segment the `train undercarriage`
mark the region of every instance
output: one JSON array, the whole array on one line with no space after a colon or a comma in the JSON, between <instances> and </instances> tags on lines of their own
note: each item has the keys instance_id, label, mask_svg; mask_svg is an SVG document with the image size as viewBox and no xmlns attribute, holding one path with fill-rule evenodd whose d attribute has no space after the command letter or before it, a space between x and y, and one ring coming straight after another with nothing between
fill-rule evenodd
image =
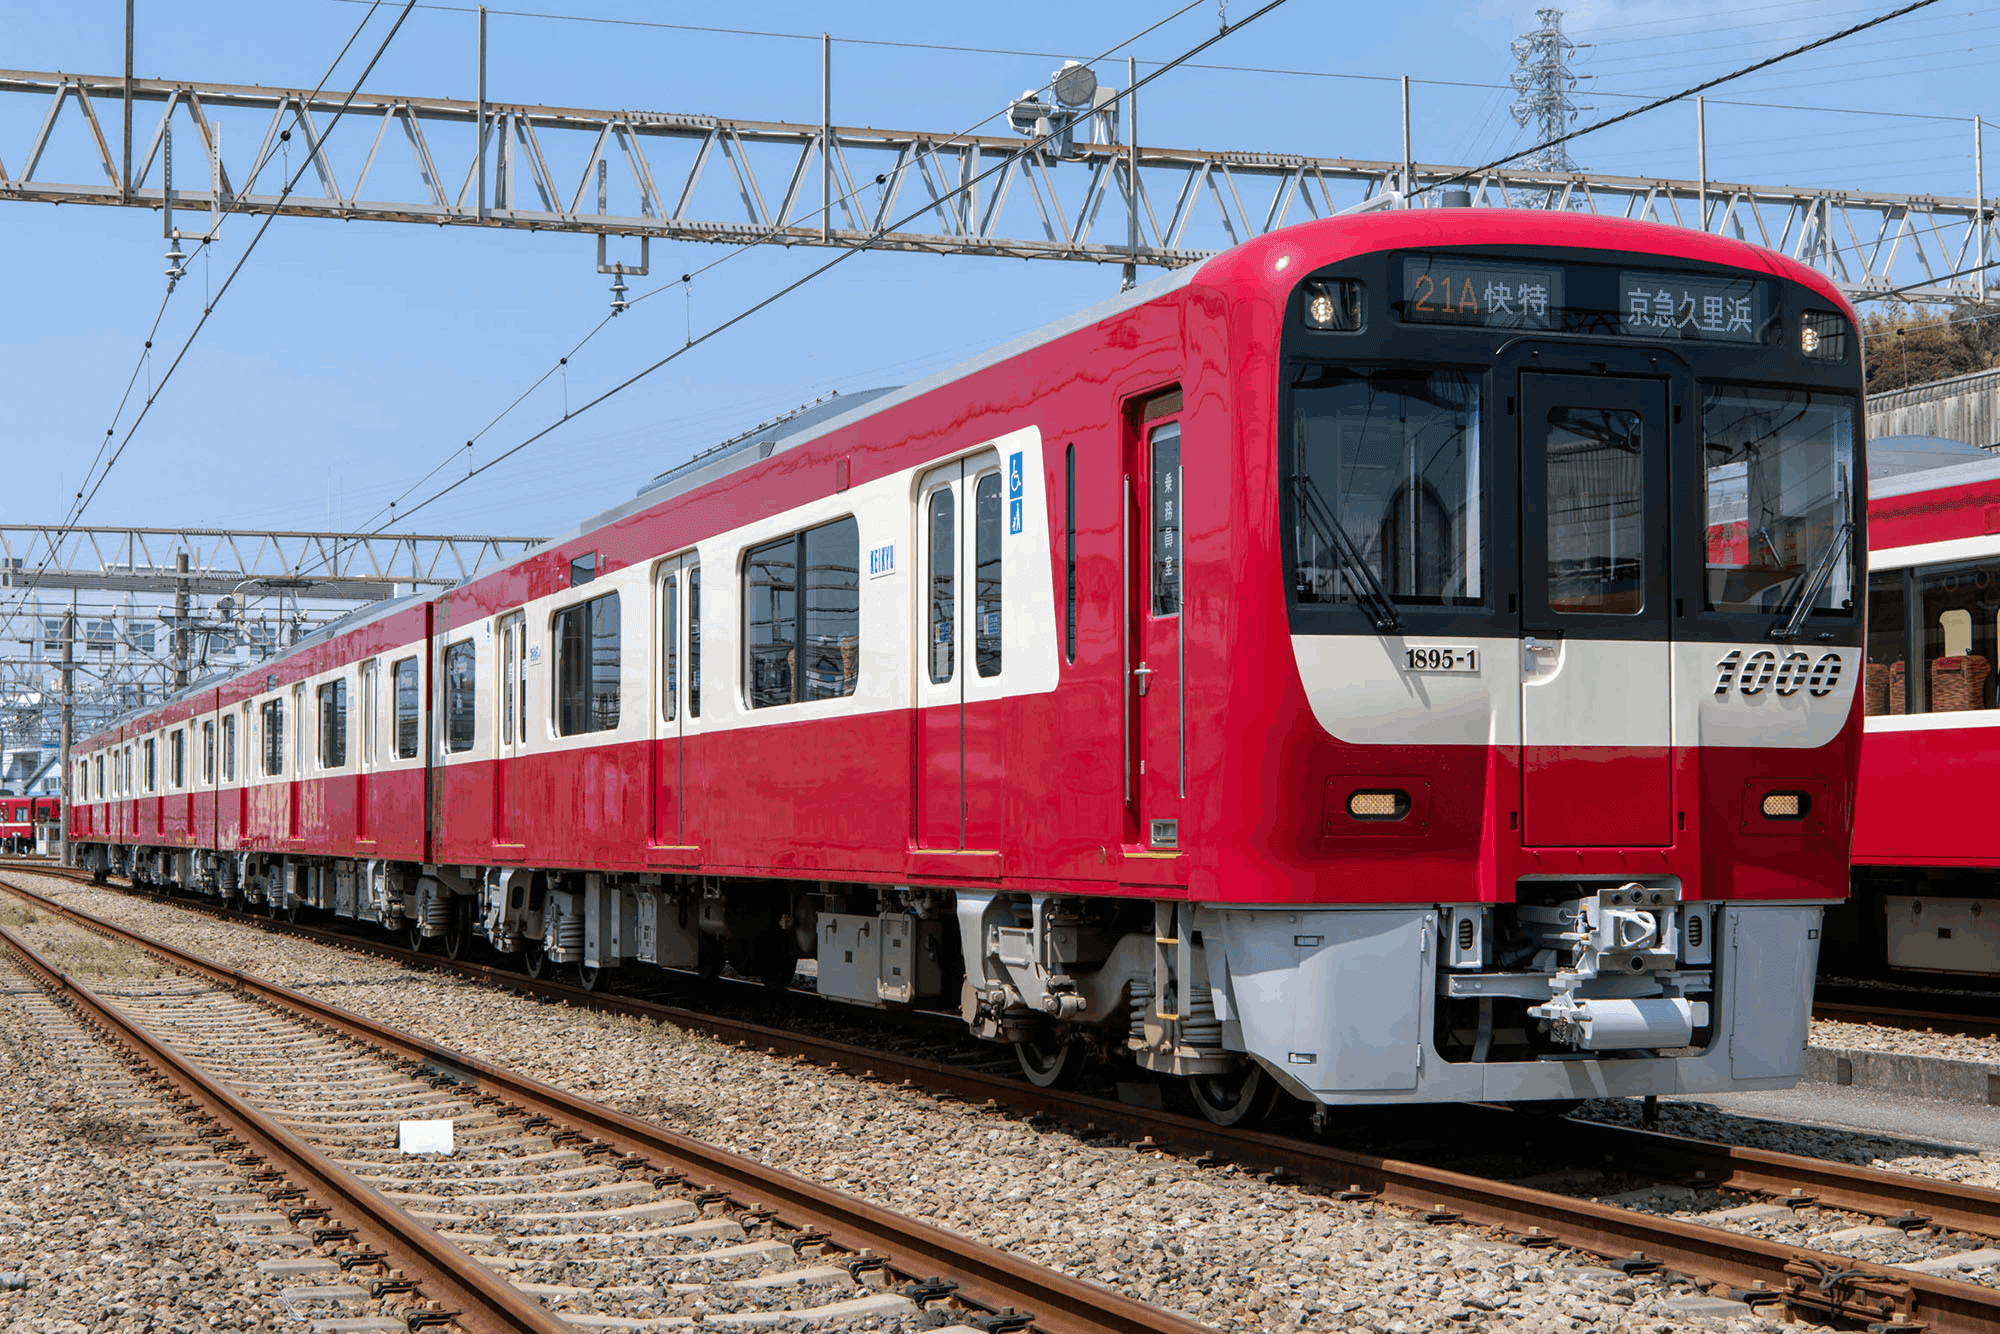
<instances>
[{"instance_id":1,"label":"train undercarriage","mask_svg":"<svg viewBox=\"0 0 2000 1334\"><path fill-rule=\"evenodd\" d=\"M1785 1000L1810 995L1819 906L1686 903L1673 882L1524 881L1516 903L1341 908L1244 906L805 881L458 866L86 844L79 865L297 920L309 915L405 932L412 947L460 955L479 941L537 977L557 968L591 988L610 970L650 966L716 976L724 970L780 988L809 972L821 997L875 1009L956 1013L978 1038L1011 1045L1027 1078L1045 1086L1074 1082L1095 1067L1124 1064L1182 1081L1202 1113L1224 1125L1253 1121L1292 1096L1312 1106L1443 1100L1538 1100L1786 1085L1796 1076L1806 1005ZM1763 967L1729 976L1723 937L1750 944Z\"/></svg>"}]
</instances>

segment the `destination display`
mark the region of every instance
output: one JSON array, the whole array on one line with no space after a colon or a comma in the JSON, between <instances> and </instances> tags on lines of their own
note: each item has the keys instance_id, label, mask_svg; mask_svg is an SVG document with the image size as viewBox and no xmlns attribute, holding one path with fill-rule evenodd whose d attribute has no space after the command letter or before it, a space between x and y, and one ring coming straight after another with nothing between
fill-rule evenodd
<instances>
[{"instance_id":1,"label":"destination display","mask_svg":"<svg viewBox=\"0 0 2000 1334\"><path fill-rule=\"evenodd\" d=\"M1753 278L1735 280L1643 271L1625 271L1618 274L1620 332L1635 337L1712 340L1751 343L1760 342L1764 323L1763 284Z\"/></svg>"},{"instance_id":2,"label":"destination display","mask_svg":"<svg viewBox=\"0 0 2000 1334\"><path fill-rule=\"evenodd\" d=\"M1431 260L1411 256L1403 265L1403 317L1406 321L1471 325L1510 329L1551 330L1563 327L1560 321L1563 305L1563 274L1560 268L1498 261L1478 262Z\"/></svg>"},{"instance_id":3,"label":"destination display","mask_svg":"<svg viewBox=\"0 0 2000 1334\"><path fill-rule=\"evenodd\" d=\"M1407 323L1453 325L1526 332L1543 331L1635 338L1756 344L1763 342L1771 312L1769 283L1754 276L1733 277L1589 266L1572 267L1502 259L1488 260L1408 254L1401 261L1399 316Z\"/></svg>"}]
</instances>

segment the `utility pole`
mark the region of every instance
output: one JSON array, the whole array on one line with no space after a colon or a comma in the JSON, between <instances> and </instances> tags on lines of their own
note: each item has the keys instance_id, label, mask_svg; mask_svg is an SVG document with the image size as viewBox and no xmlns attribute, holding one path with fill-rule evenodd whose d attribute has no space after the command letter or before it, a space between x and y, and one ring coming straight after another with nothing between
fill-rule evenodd
<instances>
[{"instance_id":1,"label":"utility pole","mask_svg":"<svg viewBox=\"0 0 2000 1334\"><path fill-rule=\"evenodd\" d=\"M174 600L173 653L174 688L177 692L188 685L192 635L189 625L190 562L187 551L180 551L176 558L176 582Z\"/></svg>"},{"instance_id":2,"label":"utility pole","mask_svg":"<svg viewBox=\"0 0 2000 1334\"><path fill-rule=\"evenodd\" d=\"M74 799L71 776L72 758L74 691L74 646L76 622L75 597L73 592L71 609L65 613L62 624L62 668L61 672L62 692L59 750L59 773L58 864L67 866L70 860L68 833L72 803Z\"/></svg>"}]
</instances>

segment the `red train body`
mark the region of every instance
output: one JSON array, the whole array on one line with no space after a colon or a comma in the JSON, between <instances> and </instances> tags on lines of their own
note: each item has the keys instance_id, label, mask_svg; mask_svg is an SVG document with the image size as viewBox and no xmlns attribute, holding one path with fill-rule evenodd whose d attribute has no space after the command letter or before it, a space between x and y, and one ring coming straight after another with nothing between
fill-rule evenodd
<instances>
[{"instance_id":1,"label":"red train body","mask_svg":"<svg viewBox=\"0 0 2000 1334\"><path fill-rule=\"evenodd\" d=\"M1966 445L1947 453L1942 442L1891 440L1886 451L1918 466L1877 477L1870 487L1870 596L1865 736L1854 849L1854 901L1832 921L1827 969L1847 975L1889 972L2000 976L2000 845L1983 800L2000 754L2000 683L1992 670L2000 655L2000 459Z\"/></svg>"},{"instance_id":2,"label":"red train body","mask_svg":"<svg viewBox=\"0 0 2000 1334\"><path fill-rule=\"evenodd\" d=\"M73 835L87 863L293 909L328 910L584 970L641 962L787 976L807 956L821 992L866 1005L956 1007L980 1035L1015 1043L1031 1076L1059 1080L1093 1054L1186 1076L1211 1116L1249 1116L1280 1090L1322 1103L1579 1096L1776 1086L1797 1076L1821 909L1844 892L1858 740L1859 363L1846 306L1822 277L1761 250L1674 229L1535 212L1440 210L1329 220L1273 234L789 437L750 438L696 461L578 531L441 597L383 606L253 670L193 690L82 745ZM1713 542L1744 504L1762 507L1741 541Z\"/></svg>"},{"instance_id":3,"label":"red train body","mask_svg":"<svg viewBox=\"0 0 2000 1334\"><path fill-rule=\"evenodd\" d=\"M55 827L60 817L60 798L50 796L32 797L0 796L0 851L12 853L33 853L44 842L52 842L47 833Z\"/></svg>"}]
</instances>

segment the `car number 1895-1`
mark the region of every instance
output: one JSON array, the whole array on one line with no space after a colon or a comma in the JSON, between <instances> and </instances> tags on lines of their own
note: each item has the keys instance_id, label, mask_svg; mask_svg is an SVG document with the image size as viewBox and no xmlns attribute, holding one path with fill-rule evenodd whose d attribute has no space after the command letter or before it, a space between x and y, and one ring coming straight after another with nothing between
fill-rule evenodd
<instances>
[{"instance_id":1,"label":"car number 1895-1","mask_svg":"<svg viewBox=\"0 0 2000 1334\"><path fill-rule=\"evenodd\" d=\"M1478 670L1478 649L1471 647L1439 646L1406 647L1406 670L1413 672L1455 672L1476 674Z\"/></svg>"}]
</instances>

